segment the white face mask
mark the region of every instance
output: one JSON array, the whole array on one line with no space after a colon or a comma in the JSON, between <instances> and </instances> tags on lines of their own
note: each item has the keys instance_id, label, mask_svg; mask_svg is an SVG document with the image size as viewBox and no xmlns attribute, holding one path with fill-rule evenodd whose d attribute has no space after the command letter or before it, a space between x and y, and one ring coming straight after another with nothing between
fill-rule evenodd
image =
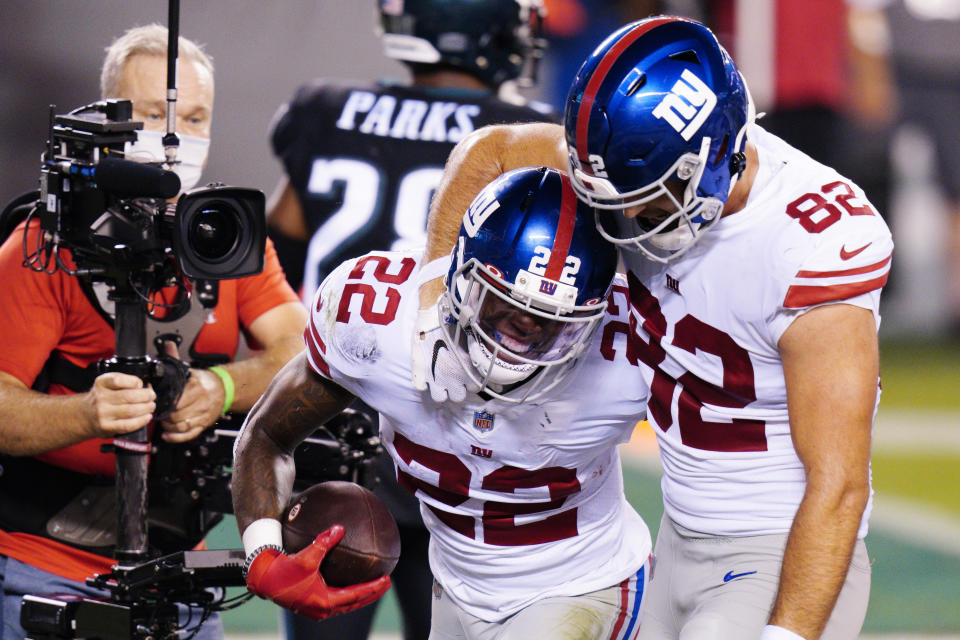
<instances>
[{"instance_id":1,"label":"white face mask","mask_svg":"<svg viewBox=\"0 0 960 640\"><path fill-rule=\"evenodd\" d=\"M172 169L179 177L181 182L180 194L190 190L198 183L207 157L210 143L210 139L186 135L178 133L179 143L177 154L177 162ZM126 158L138 162L166 162L162 140L164 134L158 131L146 130L137 130L137 140L132 143L126 143L124 151Z\"/></svg>"}]
</instances>

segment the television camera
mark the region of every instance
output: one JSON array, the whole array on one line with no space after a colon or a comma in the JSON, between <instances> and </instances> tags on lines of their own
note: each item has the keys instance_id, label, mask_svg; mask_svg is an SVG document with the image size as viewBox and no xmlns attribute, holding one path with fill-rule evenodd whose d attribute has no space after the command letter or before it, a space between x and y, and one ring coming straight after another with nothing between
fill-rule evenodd
<instances>
[{"instance_id":1,"label":"television camera","mask_svg":"<svg viewBox=\"0 0 960 640\"><path fill-rule=\"evenodd\" d=\"M176 316L180 308L156 303L151 294L170 286L197 298L204 308L215 306L218 280L256 274L263 269L265 237L264 196L259 190L217 185L192 190L169 203L180 191L179 177L158 163L140 163L124 159L124 147L135 140L142 123L131 120L131 101L107 100L83 106L63 115L51 115L49 139L41 170L40 190L9 205L3 215L3 231L9 233L19 220L39 218L40 233L32 246L23 240L24 267L51 274L57 271L107 285L115 314L116 356L98 363L96 372L119 371L141 377L157 391L157 418L173 410L189 375L189 365L163 353L158 341L156 358L146 354L147 318L160 307ZM110 595L95 598L64 594L33 594L24 596L20 619L30 638L162 639L179 637L178 604L199 607L205 614L189 627L196 630L209 613L239 606L249 594L226 600L214 587L242 586L243 550L168 551L193 548L232 508L229 483L233 444L239 432L239 416L229 415L192 442L177 444L149 442L146 428L114 439L110 447L116 454L115 518L117 523L115 553L118 563L110 573L93 577L86 582ZM371 460L381 451L374 422L364 413L348 410L320 429L296 449L296 491L326 480L374 481Z\"/></svg>"},{"instance_id":2,"label":"television camera","mask_svg":"<svg viewBox=\"0 0 960 640\"><path fill-rule=\"evenodd\" d=\"M44 158L35 210L27 215L39 215L42 232L35 247L25 247L25 261L32 269L49 272L57 269L122 287L128 285L146 294L184 277L200 281L250 276L262 271L265 239L264 196L260 190L212 184L186 193L173 205L165 200L177 196L180 188L179 176L158 163L135 162L124 158L125 145L134 143L144 123L132 120L132 103L127 100L105 100L80 107L62 115L52 115L47 148ZM65 260L61 248L69 248L74 265Z\"/></svg>"},{"instance_id":3,"label":"television camera","mask_svg":"<svg viewBox=\"0 0 960 640\"><path fill-rule=\"evenodd\" d=\"M42 163L39 192L35 201L22 204L28 224L39 217L39 234L23 234L24 267L51 274L59 270L92 283L104 283L108 292L100 310L114 314L116 356L99 362L96 373L116 371L138 376L158 391L156 418L162 419L174 408L189 376L189 365L165 353L162 342L156 340L157 358L147 355L147 316L169 323L188 313L193 297L204 307L215 307L219 280L254 275L263 268L265 239L264 196L260 190L214 185L184 193L173 205L167 199L179 195L179 177L160 163L137 163L124 158L124 146L135 141L143 123L131 120L132 104L127 100L106 100L81 107L63 115L51 115L49 137ZM147 558L147 533L145 524L147 460L152 448L145 428L114 439L112 447L117 456L118 561L132 565ZM157 294L172 291L173 305ZM178 334L169 334L174 343L180 340Z\"/></svg>"},{"instance_id":4,"label":"television camera","mask_svg":"<svg viewBox=\"0 0 960 640\"><path fill-rule=\"evenodd\" d=\"M147 355L147 319L175 319L192 305L179 303L193 299L206 308L216 306L219 280L255 275L263 269L266 235L263 194L259 190L213 184L181 194L176 167L176 78L179 0L169 0L167 75L167 131L163 138L165 162L135 163L123 155L144 124L133 120L131 101L103 100L57 115L51 106L48 139L42 161L39 190L11 202L0 215L0 232L6 237L24 218L38 233L23 233L23 266L49 275L59 271L105 287L114 319L116 356L99 362L95 373L118 371L140 377L157 391L157 418L173 410L189 375L189 366L164 352L156 339L157 357ZM88 579L87 584L100 590L102 598L59 594L31 594L24 597L20 620L30 638L144 639L161 640L182 637L178 616L183 604L201 608L205 614L187 629L196 631L210 612L237 606L210 591L210 587L242 586L243 550L189 551L232 507L229 488L233 444L239 424L225 424L184 445L151 442L146 428L115 438L109 447L116 455L114 565L111 572ZM331 479L362 481L380 447L374 424L363 413L345 412L336 422L324 426L295 451L298 471L295 489ZM167 304L155 294L174 289L178 303Z\"/></svg>"}]
</instances>

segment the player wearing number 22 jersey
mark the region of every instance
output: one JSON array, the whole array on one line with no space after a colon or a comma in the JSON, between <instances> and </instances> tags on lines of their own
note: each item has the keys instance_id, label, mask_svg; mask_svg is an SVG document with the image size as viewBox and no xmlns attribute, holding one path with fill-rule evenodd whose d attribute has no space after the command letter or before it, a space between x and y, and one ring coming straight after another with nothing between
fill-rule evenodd
<instances>
[{"instance_id":1,"label":"player wearing number 22 jersey","mask_svg":"<svg viewBox=\"0 0 960 640\"><path fill-rule=\"evenodd\" d=\"M483 620L497 621L544 597L577 595L607 587L635 574L650 554L650 535L644 522L625 500L617 445L626 441L643 410L646 388L638 367L627 360L624 336L626 305L614 305L624 316L608 316L576 371L543 399L519 404L475 397L462 404L435 404L409 384L410 334L417 303L418 254L378 252L342 264L324 282L312 308L307 337L309 360L314 370L380 410L381 439L396 463L400 483L420 497L422 515L431 535L430 566L437 581L462 609ZM613 295L622 296L622 283Z\"/></svg>"},{"instance_id":2,"label":"player wearing number 22 jersey","mask_svg":"<svg viewBox=\"0 0 960 640\"><path fill-rule=\"evenodd\" d=\"M235 454L235 508L249 562L248 587L299 612L309 598L318 617L343 611L340 604L318 596L345 598L352 607L384 585L374 581L331 596L323 584L306 590L296 576L315 566L323 554L280 556L275 506L289 499L283 461L287 452L339 408L358 398L379 412L381 440L394 461L399 484L415 494L430 535L429 561L435 580L430 637L436 640L483 640L523 638L535 633L574 640L633 640L638 632L642 598L649 575L651 542L647 525L626 501L617 445L627 441L649 398L638 361L628 358L625 283L616 277L617 251L596 230L591 209L578 201L566 174L552 169L529 167L506 173L485 188L464 214L456 253L421 266L419 252L373 252L341 264L327 277L313 299L304 353L278 376L246 422ZM411 336L417 315L419 281L442 272L449 284L442 306L444 333L430 366L460 369L473 380L463 400L438 402L411 383Z\"/></svg>"}]
</instances>

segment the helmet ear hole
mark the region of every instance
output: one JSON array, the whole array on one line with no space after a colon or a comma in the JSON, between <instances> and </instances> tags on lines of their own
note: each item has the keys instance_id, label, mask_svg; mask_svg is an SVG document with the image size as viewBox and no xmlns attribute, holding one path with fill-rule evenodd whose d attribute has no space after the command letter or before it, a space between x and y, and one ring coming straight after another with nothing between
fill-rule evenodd
<instances>
[{"instance_id":1,"label":"helmet ear hole","mask_svg":"<svg viewBox=\"0 0 960 640\"><path fill-rule=\"evenodd\" d=\"M719 165L722 160L726 155L729 142L729 133L724 135L724 136L714 160L713 165L715 167L719 166ZM731 173L737 173L733 169L732 158L731 159Z\"/></svg>"}]
</instances>

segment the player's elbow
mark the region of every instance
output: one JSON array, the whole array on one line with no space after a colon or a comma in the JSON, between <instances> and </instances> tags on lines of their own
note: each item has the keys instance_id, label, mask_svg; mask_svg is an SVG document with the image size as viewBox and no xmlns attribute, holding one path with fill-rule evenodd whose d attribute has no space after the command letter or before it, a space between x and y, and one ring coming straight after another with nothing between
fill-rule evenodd
<instances>
[{"instance_id":1,"label":"player's elbow","mask_svg":"<svg viewBox=\"0 0 960 640\"><path fill-rule=\"evenodd\" d=\"M494 124L481 127L469 133L455 145L448 158L447 166L467 165L495 167L500 168L499 155L511 134L511 125Z\"/></svg>"},{"instance_id":2,"label":"player's elbow","mask_svg":"<svg viewBox=\"0 0 960 640\"><path fill-rule=\"evenodd\" d=\"M862 515L868 502L870 495L870 486L868 480L847 481L840 487L837 493L838 510L852 514L858 517Z\"/></svg>"},{"instance_id":3,"label":"player's elbow","mask_svg":"<svg viewBox=\"0 0 960 640\"><path fill-rule=\"evenodd\" d=\"M838 514L845 514L859 518L866 508L870 495L869 467L857 468L853 465L848 465L834 473L811 473L808 477L808 492L818 496L828 510Z\"/></svg>"}]
</instances>

